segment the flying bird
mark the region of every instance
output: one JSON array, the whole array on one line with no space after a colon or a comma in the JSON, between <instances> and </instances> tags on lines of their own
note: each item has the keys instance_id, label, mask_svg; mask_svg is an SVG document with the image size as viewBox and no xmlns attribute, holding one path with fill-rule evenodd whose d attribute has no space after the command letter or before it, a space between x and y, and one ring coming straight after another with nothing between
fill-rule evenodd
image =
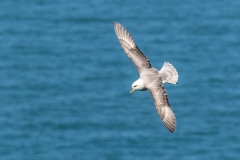
<instances>
[{"instance_id":1,"label":"flying bird","mask_svg":"<svg viewBox=\"0 0 240 160\"><path fill-rule=\"evenodd\" d=\"M168 100L168 96L164 88L163 83L178 84L178 74L174 66L167 62L165 62L160 70L153 68L149 60L140 50L134 41L130 33L119 23L115 22L114 27L116 34L125 53L129 57L136 67L139 73L140 77L132 84L132 88L129 93L131 93L136 90L142 91L149 90L153 98L154 102L157 112L166 128L172 133L176 130L176 119L174 114L171 108Z\"/></svg>"}]
</instances>

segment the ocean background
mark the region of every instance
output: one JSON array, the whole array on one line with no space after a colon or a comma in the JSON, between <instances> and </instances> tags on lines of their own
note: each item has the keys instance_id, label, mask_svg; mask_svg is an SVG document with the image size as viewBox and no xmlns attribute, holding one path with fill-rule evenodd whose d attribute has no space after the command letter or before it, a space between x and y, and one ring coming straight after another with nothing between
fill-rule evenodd
<instances>
[{"instance_id":1,"label":"ocean background","mask_svg":"<svg viewBox=\"0 0 240 160\"><path fill-rule=\"evenodd\" d=\"M200 1L196 0L170 1L165 0L135 1L114 1L102 0L94 1L34 0L7 0L1 1L0 10L0 160L129 160L170 160L174 159L193 160L209 159L214 160L240 160L240 155L240 1L226 0ZM148 91L129 93L132 84L139 76L136 68L124 53L114 32L113 25L115 21L121 23L132 35L135 41L141 50L150 60L153 66L160 69L165 61L174 65L179 74L179 83L175 85L165 84L171 106L177 118L177 130L172 134L166 129L158 116L151 96Z\"/></svg>"}]
</instances>

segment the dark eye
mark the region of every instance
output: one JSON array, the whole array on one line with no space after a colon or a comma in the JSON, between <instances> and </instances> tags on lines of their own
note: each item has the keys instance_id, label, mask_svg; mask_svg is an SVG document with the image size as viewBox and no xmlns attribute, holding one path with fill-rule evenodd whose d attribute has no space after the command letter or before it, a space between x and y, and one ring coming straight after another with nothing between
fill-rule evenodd
<instances>
[{"instance_id":1,"label":"dark eye","mask_svg":"<svg viewBox=\"0 0 240 160\"><path fill-rule=\"evenodd\" d=\"M136 86L137 85L133 86L136 87Z\"/></svg>"}]
</instances>

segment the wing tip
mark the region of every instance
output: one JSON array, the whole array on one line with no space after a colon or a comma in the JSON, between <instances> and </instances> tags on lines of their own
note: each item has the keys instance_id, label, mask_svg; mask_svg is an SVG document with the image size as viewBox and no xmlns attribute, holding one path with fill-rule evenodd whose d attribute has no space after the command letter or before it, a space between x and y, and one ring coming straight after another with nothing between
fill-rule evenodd
<instances>
[{"instance_id":1,"label":"wing tip","mask_svg":"<svg viewBox=\"0 0 240 160\"><path fill-rule=\"evenodd\" d=\"M129 48L130 49L136 47L136 45L133 39L133 38L126 28L121 25L120 23L116 22L114 22L114 28L117 36L119 40L123 40L124 41L128 44Z\"/></svg>"},{"instance_id":2,"label":"wing tip","mask_svg":"<svg viewBox=\"0 0 240 160\"><path fill-rule=\"evenodd\" d=\"M176 129L176 119L175 115L173 111L170 107L167 107L166 110L164 118L162 118L162 121L166 128L172 133L174 133Z\"/></svg>"},{"instance_id":3,"label":"wing tip","mask_svg":"<svg viewBox=\"0 0 240 160\"><path fill-rule=\"evenodd\" d=\"M164 123L165 127L172 133L174 133L176 130L176 125L174 124L173 126L169 126Z\"/></svg>"},{"instance_id":4,"label":"wing tip","mask_svg":"<svg viewBox=\"0 0 240 160\"><path fill-rule=\"evenodd\" d=\"M115 21L114 24L114 28L116 28L117 26L121 26L119 27L123 26L119 23Z\"/></svg>"},{"instance_id":5,"label":"wing tip","mask_svg":"<svg viewBox=\"0 0 240 160\"><path fill-rule=\"evenodd\" d=\"M164 124L167 129L172 133L174 133L176 129L176 121L175 118L173 123L171 123L168 121L163 121Z\"/></svg>"},{"instance_id":6,"label":"wing tip","mask_svg":"<svg viewBox=\"0 0 240 160\"><path fill-rule=\"evenodd\" d=\"M168 127L168 130L172 133L174 133L176 131L176 127L169 129Z\"/></svg>"}]
</instances>

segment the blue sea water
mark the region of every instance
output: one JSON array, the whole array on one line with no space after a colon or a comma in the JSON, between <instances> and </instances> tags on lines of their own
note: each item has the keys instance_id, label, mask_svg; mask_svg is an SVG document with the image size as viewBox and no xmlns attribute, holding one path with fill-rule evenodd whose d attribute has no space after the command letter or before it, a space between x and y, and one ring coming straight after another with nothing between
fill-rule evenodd
<instances>
[{"instance_id":1,"label":"blue sea water","mask_svg":"<svg viewBox=\"0 0 240 160\"><path fill-rule=\"evenodd\" d=\"M104 0L94 1L68 1L60 0L48 1L44 0L28 1L7 0L1 2L0 11L0 160L40 160L44 159L59 160L93 159L102 160L131 160L135 159L168 160L172 159L199 160L207 159L216 160L234 160L240 159L240 15L240 1L225 0L199 1L195 0L191 1L111 1ZM165 85L171 106L177 118L177 130L172 134L165 128L157 114L149 91L129 93L132 84L139 76L135 67L124 53L116 37L113 27L115 21L119 22L129 30L141 50L150 60L153 66L160 69L165 61L172 63L179 72L179 83L175 85Z\"/></svg>"}]
</instances>

